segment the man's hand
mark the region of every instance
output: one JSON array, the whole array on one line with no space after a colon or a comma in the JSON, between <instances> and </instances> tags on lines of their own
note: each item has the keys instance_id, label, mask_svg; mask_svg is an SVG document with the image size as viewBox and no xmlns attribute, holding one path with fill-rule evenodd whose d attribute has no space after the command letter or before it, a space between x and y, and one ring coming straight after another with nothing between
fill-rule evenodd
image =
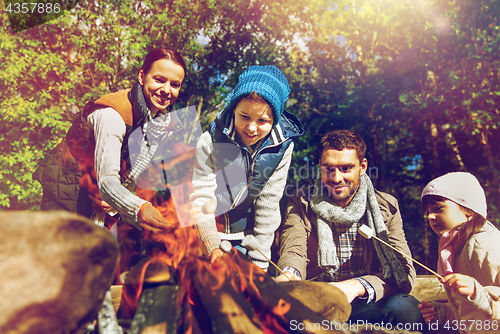
<instances>
[{"instance_id":1,"label":"man's hand","mask_svg":"<svg viewBox=\"0 0 500 334\"><path fill-rule=\"evenodd\" d=\"M147 203L143 204L140 209L138 213L138 222L143 229L151 231L156 233L169 231L174 225L169 223L162 215L159 210L154 207L151 203L147 202Z\"/></svg>"},{"instance_id":2,"label":"man's hand","mask_svg":"<svg viewBox=\"0 0 500 334\"><path fill-rule=\"evenodd\" d=\"M288 271L285 271L286 275L282 274L278 276L274 279L277 282L284 282L297 280L301 280L301 278Z\"/></svg>"},{"instance_id":3,"label":"man's hand","mask_svg":"<svg viewBox=\"0 0 500 334\"><path fill-rule=\"evenodd\" d=\"M367 293L366 289L358 280L354 279L348 279L350 280L346 280L339 282L329 282L328 284L332 285L338 288L344 292L347 297L348 302L350 303L357 297L361 297L366 295Z\"/></svg>"},{"instance_id":4,"label":"man's hand","mask_svg":"<svg viewBox=\"0 0 500 334\"><path fill-rule=\"evenodd\" d=\"M442 283L446 285L453 291L457 294L461 295L465 297L470 297L471 300L474 300L476 296L476 292L475 283L473 278L469 276L460 274L451 274L443 277Z\"/></svg>"},{"instance_id":5,"label":"man's hand","mask_svg":"<svg viewBox=\"0 0 500 334\"><path fill-rule=\"evenodd\" d=\"M433 320L434 320L436 313L434 309L430 303L423 301L418 306L423 316L424 320L428 323L429 323Z\"/></svg>"}]
</instances>

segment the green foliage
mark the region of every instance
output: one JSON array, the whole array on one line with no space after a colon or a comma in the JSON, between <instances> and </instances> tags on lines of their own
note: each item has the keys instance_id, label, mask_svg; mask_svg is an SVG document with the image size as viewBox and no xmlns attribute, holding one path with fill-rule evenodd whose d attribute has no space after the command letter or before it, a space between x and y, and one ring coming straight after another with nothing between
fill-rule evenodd
<instances>
[{"instance_id":1,"label":"green foliage","mask_svg":"<svg viewBox=\"0 0 500 334\"><path fill-rule=\"evenodd\" d=\"M36 168L38 161L61 140L69 127L74 116L87 102L107 92L128 88L135 82L144 56L155 47L166 46L181 52L189 66L182 94L178 101L179 107L194 103L202 113L202 122L206 126L220 108L239 74L248 66L260 62L275 63L284 58L288 40L295 30L286 14L298 7L290 1L287 11L276 4L268 5L261 1L240 3L190 0L173 1L147 0L138 2L107 0L83 2L70 12L50 22L16 34L3 30L0 47L3 58L0 68L0 150L3 158L0 162L0 207L15 209L35 208L42 198L40 184L31 180L31 174ZM2 26L7 27L7 17L3 15Z\"/></svg>"},{"instance_id":2,"label":"green foliage","mask_svg":"<svg viewBox=\"0 0 500 334\"><path fill-rule=\"evenodd\" d=\"M476 175L486 190L491 221L500 224L500 180L496 165L500 153L495 147L500 135L500 3L494 0L460 1L436 0L427 1L365 0L360 1L292 0L273 1L155 0L129 1L102 0L84 2L68 13L46 24L15 34L1 32L0 49L4 60L0 64L0 201L0 207L15 209L35 208L41 198L41 187L30 178L40 159L61 140L71 123L73 116L90 100L104 93L130 87L134 83L143 58L148 51L158 46L167 46L180 51L188 64L188 72L178 106L196 105L204 130L223 107L240 74L252 64L275 64L286 74L292 88L287 108L302 120L307 133L297 140L292 167L297 171L306 164L312 171L319 158L315 145L328 130L347 127L361 133L368 145L367 155L376 187L393 194L399 199L411 248L418 258L433 266L435 241L426 227L419 201L420 190L431 179L450 171L467 170ZM305 175L290 174L293 187L312 183L313 172ZM1 25L6 26L7 18L4 14Z\"/></svg>"},{"instance_id":3,"label":"green foliage","mask_svg":"<svg viewBox=\"0 0 500 334\"><path fill-rule=\"evenodd\" d=\"M298 169L307 161L317 163L319 156L313 145L328 131L340 128L350 128L360 133L367 142L369 164L372 168L372 178L377 188L393 194L399 199L411 248L417 257L434 266L436 239L429 231L420 206L420 192L428 181L447 172L459 170L470 171L479 178L487 193L490 220L499 225L499 176L494 162L499 158L499 152L493 148L499 137L500 114L498 109L500 33L498 22L500 3L492 1L439 1L419 2L382 0L378 1L338 1L334 3L318 0L308 2L307 22L313 22L303 34L308 50L293 55L299 79L292 86L292 110L301 117L307 130L306 135L297 141L295 158L291 165ZM313 181L295 176L294 184L309 184Z\"/></svg>"}]
</instances>

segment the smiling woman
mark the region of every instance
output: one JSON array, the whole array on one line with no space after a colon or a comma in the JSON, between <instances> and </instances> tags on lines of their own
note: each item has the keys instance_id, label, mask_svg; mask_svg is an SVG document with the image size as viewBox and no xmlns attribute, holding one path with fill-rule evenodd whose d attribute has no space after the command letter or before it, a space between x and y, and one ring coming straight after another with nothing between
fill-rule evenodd
<instances>
[{"instance_id":1,"label":"smiling woman","mask_svg":"<svg viewBox=\"0 0 500 334\"><path fill-rule=\"evenodd\" d=\"M153 63L152 67L146 72L142 69L139 74L139 82L143 87L143 93L146 99L150 102L149 105L151 113L156 114L157 112L165 109L173 104L178 96L184 78L185 72L183 67L169 59L159 59Z\"/></svg>"},{"instance_id":2,"label":"smiling woman","mask_svg":"<svg viewBox=\"0 0 500 334\"><path fill-rule=\"evenodd\" d=\"M157 209L149 201L135 193L135 181L140 174L145 172L146 166L153 160L158 146L167 138L169 133L180 127L179 122L171 112L182 85L186 71L186 66L180 54L167 48L157 48L148 53L138 74L138 82L130 89L108 94L87 104L82 112L78 115L63 141L41 163L33 177L43 185L42 210L61 209L76 212L89 217L94 217L96 222L103 224L117 221L117 217L122 221L137 228L157 232L165 230L171 226Z\"/></svg>"}]
</instances>

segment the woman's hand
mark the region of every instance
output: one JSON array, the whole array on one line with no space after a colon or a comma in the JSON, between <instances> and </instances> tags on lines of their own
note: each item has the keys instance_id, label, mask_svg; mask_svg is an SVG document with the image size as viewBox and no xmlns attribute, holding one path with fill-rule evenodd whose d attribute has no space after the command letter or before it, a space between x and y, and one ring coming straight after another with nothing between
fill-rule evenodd
<instances>
[{"instance_id":1,"label":"woman's hand","mask_svg":"<svg viewBox=\"0 0 500 334\"><path fill-rule=\"evenodd\" d=\"M433 319L434 320L436 313L434 309L430 303L423 301L418 306L418 307L420 310L426 323L430 323Z\"/></svg>"},{"instance_id":2,"label":"woman's hand","mask_svg":"<svg viewBox=\"0 0 500 334\"><path fill-rule=\"evenodd\" d=\"M169 223L162 215L159 210L154 207L151 203L147 202L142 205L139 211L137 216L138 222L143 229L151 231L156 233L161 232L169 231L174 225Z\"/></svg>"},{"instance_id":3,"label":"woman's hand","mask_svg":"<svg viewBox=\"0 0 500 334\"><path fill-rule=\"evenodd\" d=\"M460 274L451 274L443 277L442 283L446 285L453 291L457 294L465 297L469 297L472 300L474 300L476 296L475 282L473 278L469 276Z\"/></svg>"},{"instance_id":4,"label":"woman's hand","mask_svg":"<svg viewBox=\"0 0 500 334\"><path fill-rule=\"evenodd\" d=\"M107 212L105 213L112 211L113 209L107 202L103 201L99 193L98 193L94 196L90 194L88 196L92 203L92 207L93 211L98 212Z\"/></svg>"}]
</instances>

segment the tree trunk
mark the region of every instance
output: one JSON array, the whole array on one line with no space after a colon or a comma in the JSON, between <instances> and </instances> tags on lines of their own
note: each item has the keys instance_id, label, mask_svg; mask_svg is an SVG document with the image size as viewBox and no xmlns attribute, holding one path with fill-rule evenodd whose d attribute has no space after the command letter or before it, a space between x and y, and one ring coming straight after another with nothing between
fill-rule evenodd
<instances>
[{"instance_id":1,"label":"tree trunk","mask_svg":"<svg viewBox=\"0 0 500 334\"><path fill-rule=\"evenodd\" d=\"M466 169L464 164L459 150L458 145L453 134L453 133L450 128L450 124L446 124L442 125L442 129L445 134L445 140L448 147L452 150L454 156L455 162L459 165L458 170L463 171L467 170Z\"/></svg>"}]
</instances>

